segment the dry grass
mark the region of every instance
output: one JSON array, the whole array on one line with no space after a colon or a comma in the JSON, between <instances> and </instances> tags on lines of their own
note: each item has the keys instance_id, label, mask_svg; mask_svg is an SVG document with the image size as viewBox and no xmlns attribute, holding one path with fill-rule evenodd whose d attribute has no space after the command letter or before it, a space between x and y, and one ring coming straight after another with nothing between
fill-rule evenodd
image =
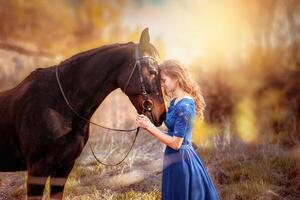
<instances>
[{"instance_id":1,"label":"dry grass","mask_svg":"<svg viewBox=\"0 0 300 200\"><path fill-rule=\"evenodd\" d=\"M198 147L197 151L204 162L223 200L244 199L255 200L276 199L295 200L300 198L300 169L297 158L287 150L282 149L277 146L267 145L247 146L238 140L234 140L231 144L222 149ZM163 147L152 139L143 145L137 145L126 161L121 165L114 167L105 167L96 163L92 159L88 148L86 148L76 163L67 182L65 190L65 199L69 200L78 199L120 199L124 200L137 199L147 199L151 200L160 199L161 176L162 152ZM25 195L25 186L22 182L25 178L25 173L13 173L1 179L1 194L13 199L19 199ZM3 188L3 184L6 184L7 188ZM148 134L142 133L145 138ZM48 195L44 196L47 200Z\"/></svg>"},{"instance_id":2,"label":"dry grass","mask_svg":"<svg viewBox=\"0 0 300 200\"><path fill-rule=\"evenodd\" d=\"M300 199L300 172L299 157L295 157L291 152L291 150L286 149L286 150L276 145L266 144L250 146L237 139L235 139L232 143L224 148L209 149L199 149L198 151L207 164L223 199L229 200L234 199L278 199L293 200Z\"/></svg>"}]
</instances>

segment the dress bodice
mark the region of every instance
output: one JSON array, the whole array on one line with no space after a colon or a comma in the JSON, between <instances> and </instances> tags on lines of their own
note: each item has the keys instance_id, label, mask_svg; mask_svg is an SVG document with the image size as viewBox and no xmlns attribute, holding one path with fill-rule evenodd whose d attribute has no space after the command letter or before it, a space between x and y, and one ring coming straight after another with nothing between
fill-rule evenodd
<instances>
[{"instance_id":1,"label":"dress bodice","mask_svg":"<svg viewBox=\"0 0 300 200\"><path fill-rule=\"evenodd\" d=\"M167 134L171 136L183 137L184 139L182 144L191 144L192 135L191 134L195 117L196 114L195 109L195 103L193 99L183 97L185 98L180 99L175 105L175 98L171 100L169 107L168 106L166 117L164 121L168 129L168 130Z\"/></svg>"}]
</instances>

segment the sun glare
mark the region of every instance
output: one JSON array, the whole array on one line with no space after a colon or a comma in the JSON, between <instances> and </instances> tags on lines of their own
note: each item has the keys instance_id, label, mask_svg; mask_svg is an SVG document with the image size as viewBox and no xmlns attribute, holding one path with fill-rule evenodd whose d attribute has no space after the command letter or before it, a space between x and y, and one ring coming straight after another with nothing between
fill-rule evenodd
<instances>
[{"instance_id":1,"label":"sun glare","mask_svg":"<svg viewBox=\"0 0 300 200\"><path fill-rule=\"evenodd\" d=\"M155 6L151 6L143 7L138 10L130 10L125 13L125 23L129 26L135 27L138 23L141 27L148 26L152 34L156 37L162 38L166 48L166 57L178 59L187 64L194 62L201 58L205 64L212 65L217 61L232 58L231 54L235 54L241 47L246 38L246 34L248 30L248 26L241 10L242 6L236 2L228 3L228 1L196 1L183 1L179 2L175 1L171 1L164 4L159 7Z\"/></svg>"}]
</instances>

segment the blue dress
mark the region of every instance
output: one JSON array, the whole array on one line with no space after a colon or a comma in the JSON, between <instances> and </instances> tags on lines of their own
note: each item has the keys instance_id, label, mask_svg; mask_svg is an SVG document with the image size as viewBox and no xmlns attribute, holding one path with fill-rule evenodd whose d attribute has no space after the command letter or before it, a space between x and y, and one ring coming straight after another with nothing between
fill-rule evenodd
<instances>
[{"instance_id":1,"label":"blue dress","mask_svg":"<svg viewBox=\"0 0 300 200\"><path fill-rule=\"evenodd\" d=\"M196 115L194 99L188 98L183 98L175 104L175 98L170 102L164 123L165 123L168 129L167 134L171 136L183 137L184 139L181 147L177 150L173 149L167 145L164 153L162 179L162 200L219 200L220 198L211 178L210 177L205 167L204 163L195 151L191 144L191 134L194 121Z\"/></svg>"}]
</instances>

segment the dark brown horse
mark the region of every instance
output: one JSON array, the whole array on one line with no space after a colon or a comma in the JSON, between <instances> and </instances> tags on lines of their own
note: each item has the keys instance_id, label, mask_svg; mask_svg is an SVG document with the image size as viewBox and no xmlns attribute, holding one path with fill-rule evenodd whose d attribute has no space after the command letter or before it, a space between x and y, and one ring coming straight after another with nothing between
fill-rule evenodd
<instances>
[{"instance_id":1,"label":"dark brown horse","mask_svg":"<svg viewBox=\"0 0 300 200\"><path fill-rule=\"evenodd\" d=\"M119 87L123 90L130 75L136 60L135 55L135 46L133 42L122 44L112 44L80 53L54 66L36 69L14 88L0 93L0 171L13 171L28 170L27 192L30 199L40 199L43 193L46 179L50 176L51 192L51 197L61 199L65 183L69 174L73 167L75 160L81 153L89 137L89 123L76 116L67 105L58 86L55 70L57 66L62 87L69 101L78 114L90 120L95 111L108 94ZM141 66L146 91L153 103L152 116L153 123L158 127L162 124L166 110L160 85L159 70L158 64L150 60L149 62L142 62ZM138 113L142 113L142 105L144 98L141 92L139 74L135 69L125 92L136 109ZM150 41L148 29L144 29L138 44L139 54L144 55L154 56L158 53Z\"/></svg>"}]
</instances>

